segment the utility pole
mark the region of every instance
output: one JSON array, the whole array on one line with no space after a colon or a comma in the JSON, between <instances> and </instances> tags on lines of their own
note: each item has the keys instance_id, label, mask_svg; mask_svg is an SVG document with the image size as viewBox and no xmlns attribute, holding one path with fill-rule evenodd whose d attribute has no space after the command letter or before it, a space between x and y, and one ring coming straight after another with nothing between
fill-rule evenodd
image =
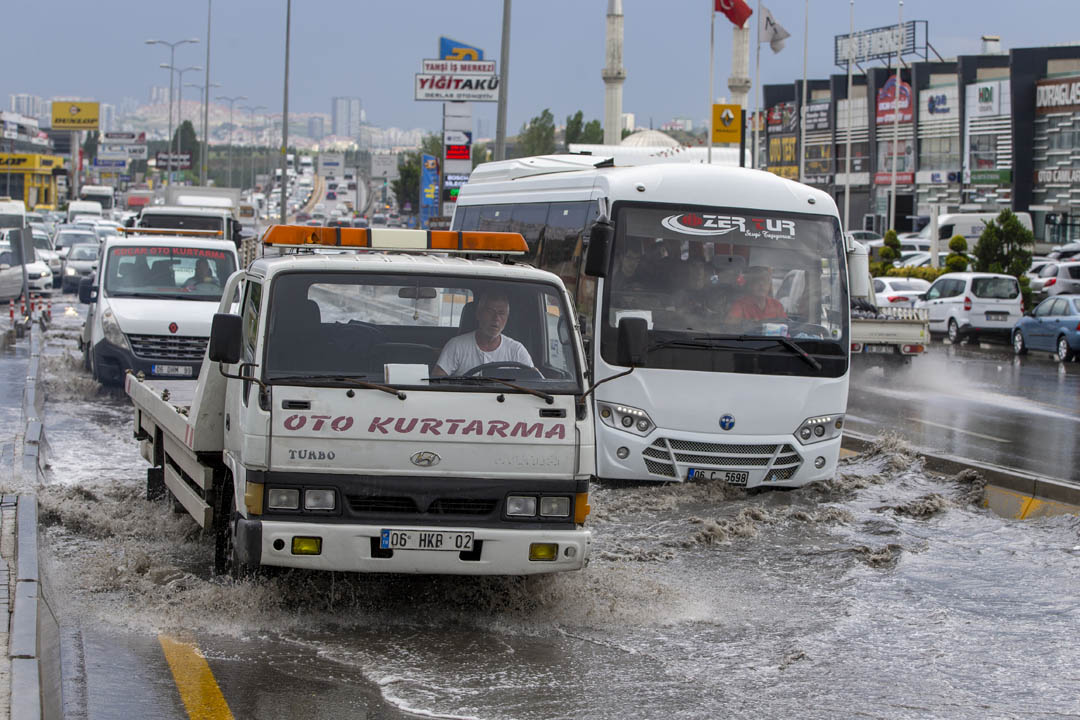
<instances>
[{"instance_id":1,"label":"utility pole","mask_svg":"<svg viewBox=\"0 0 1080 720\"><path fill-rule=\"evenodd\" d=\"M506 122L508 91L508 75L510 32L511 0L503 0L502 36L501 38L499 92L497 114L495 160L505 160Z\"/></svg>"},{"instance_id":2,"label":"utility pole","mask_svg":"<svg viewBox=\"0 0 1080 720\"><path fill-rule=\"evenodd\" d=\"M218 100L228 102L230 110L229 117L229 123L230 125L228 139L229 146L228 155L228 171L229 187L235 187L233 180L233 126L233 111L235 102L242 100L246 100L247 96L235 96L231 97L225 96L218 96Z\"/></svg>"},{"instance_id":3,"label":"utility pole","mask_svg":"<svg viewBox=\"0 0 1080 720\"><path fill-rule=\"evenodd\" d=\"M284 92L282 122L281 171L280 208L280 218L281 224L286 224L287 216L287 157L288 93L291 17L291 0L287 0L284 83Z\"/></svg>"},{"instance_id":4,"label":"utility pole","mask_svg":"<svg viewBox=\"0 0 1080 720\"><path fill-rule=\"evenodd\" d=\"M173 71L175 52L175 48L180 45L186 43L190 43L194 44L199 42L197 38L190 38L181 40L171 43L155 39L150 39L143 41L148 45L160 44L170 47L170 61L168 65L170 69L169 106L167 149L167 174L171 183L172 163L172 137L173 97L174 90L173 83Z\"/></svg>"},{"instance_id":5,"label":"utility pole","mask_svg":"<svg viewBox=\"0 0 1080 720\"><path fill-rule=\"evenodd\" d=\"M896 197L896 177L898 154L898 130L901 110L900 106L901 86L901 55L904 37L904 31L902 19L903 0L899 0L898 5L897 47L896 56L896 69L894 93L893 145L889 216L885 229L895 229Z\"/></svg>"},{"instance_id":6,"label":"utility pole","mask_svg":"<svg viewBox=\"0 0 1080 720\"><path fill-rule=\"evenodd\" d=\"M203 96L202 139L202 151L200 155L200 185L205 187L208 183L207 177L208 169L208 109L210 88L219 86L210 82L211 15L212 0L208 0L206 53L204 90Z\"/></svg>"}]
</instances>

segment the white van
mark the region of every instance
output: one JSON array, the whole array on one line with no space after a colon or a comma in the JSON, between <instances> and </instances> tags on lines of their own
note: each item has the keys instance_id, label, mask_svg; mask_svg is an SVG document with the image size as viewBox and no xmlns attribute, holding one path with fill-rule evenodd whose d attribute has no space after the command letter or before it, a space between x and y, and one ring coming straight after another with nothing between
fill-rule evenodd
<instances>
[{"instance_id":1,"label":"white van","mask_svg":"<svg viewBox=\"0 0 1080 720\"><path fill-rule=\"evenodd\" d=\"M4 197L0 199L0 229L18 228L22 228L26 226L26 208L23 200L13 200L9 197Z\"/></svg>"},{"instance_id":2,"label":"white van","mask_svg":"<svg viewBox=\"0 0 1080 720\"><path fill-rule=\"evenodd\" d=\"M964 272L945 274L939 277L924 294L920 295L915 307L928 310L930 332L944 333L954 345L964 338L975 339L982 335L999 335L1007 337L1023 314L1023 302L1018 280L1010 275L989 273Z\"/></svg>"},{"instance_id":3,"label":"white van","mask_svg":"<svg viewBox=\"0 0 1080 720\"><path fill-rule=\"evenodd\" d=\"M994 212L972 213L943 214L938 217L938 238L945 243L939 250L947 250L947 243L954 236L961 235L968 241L969 250L974 248L974 244L978 239L988 223L997 220L999 213ZM1031 217L1028 212L1016 212L1015 214L1023 227L1030 231L1033 227ZM930 225L928 224L920 231L915 240L919 242L930 243Z\"/></svg>"},{"instance_id":4,"label":"white van","mask_svg":"<svg viewBox=\"0 0 1080 720\"><path fill-rule=\"evenodd\" d=\"M227 280L239 265L235 245L227 240L177 236L136 236L106 239L99 256L99 270L95 279L84 279L79 286L79 302L91 304L83 334L84 362L97 382L120 386L127 368L149 377L194 378L198 376L209 336L211 323Z\"/></svg>"},{"instance_id":5,"label":"white van","mask_svg":"<svg viewBox=\"0 0 1080 720\"><path fill-rule=\"evenodd\" d=\"M101 219L103 215L102 205L98 202L92 201L73 200L69 203L67 213L67 222L72 222L76 216L83 215L91 215Z\"/></svg>"}]
</instances>

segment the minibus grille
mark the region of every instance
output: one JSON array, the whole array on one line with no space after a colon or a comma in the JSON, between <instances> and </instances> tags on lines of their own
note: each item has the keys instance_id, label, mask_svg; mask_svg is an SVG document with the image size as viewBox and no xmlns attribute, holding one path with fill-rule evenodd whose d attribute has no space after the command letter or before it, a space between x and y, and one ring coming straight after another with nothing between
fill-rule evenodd
<instances>
[{"instance_id":1,"label":"minibus grille","mask_svg":"<svg viewBox=\"0 0 1080 720\"><path fill-rule=\"evenodd\" d=\"M797 472L802 463L802 458L791 444L719 444L664 438L659 438L642 452L643 460L649 473L663 478L676 478L688 468L703 470L754 470L767 469L764 482L788 480Z\"/></svg>"}]
</instances>

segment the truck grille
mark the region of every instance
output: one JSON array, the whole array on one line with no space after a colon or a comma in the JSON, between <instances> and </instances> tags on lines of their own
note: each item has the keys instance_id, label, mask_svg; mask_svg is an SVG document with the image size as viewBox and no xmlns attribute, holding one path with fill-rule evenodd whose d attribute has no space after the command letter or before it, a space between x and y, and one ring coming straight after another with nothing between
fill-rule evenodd
<instances>
[{"instance_id":1,"label":"truck grille","mask_svg":"<svg viewBox=\"0 0 1080 720\"><path fill-rule=\"evenodd\" d=\"M426 509L421 510L413 498L398 496L371 496L349 495L347 499L350 509L356 513L410 513L450 515L487 515L494 511L498 503L498 499L480 498L437 498L430 502Z\"/></svg>"},{"instance_id":2,"label":"truck grille","mask_svg":"<svg viewBox=\"0 0 1080 720\"><path fill-rule=\"evenodd\" d=\"M198 361L202 359L209 339L204 337L161 335L151 335L129 334L128 338L135 355L143 359L163 360Z\"/></svg>"},{"instance_id":3,"label":"truck grille","mask_svg":"<svg viewBox=\"0 0 1080 720\"><path fill-rule=\"evenodd\" d=\"M766 468L765 482L788 480L798 471L803 459L791 444L715 444L664 438L659 438L642 452L644 462L649 473L666 478L677 478L679 464L703 470L755 470Z\"/></svg>"}]
</instances>

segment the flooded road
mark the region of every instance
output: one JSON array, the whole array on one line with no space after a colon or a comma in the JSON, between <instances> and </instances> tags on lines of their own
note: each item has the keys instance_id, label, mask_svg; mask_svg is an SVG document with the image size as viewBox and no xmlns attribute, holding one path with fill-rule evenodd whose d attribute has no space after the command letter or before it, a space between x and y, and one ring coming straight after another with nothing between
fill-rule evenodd
<instances>
[{"instance_id":1,"label":"flooded road","mask_svg":"<svg viewBox=\"0 0 1080 720\"><path fill-rule=\"evenodd\" d=\"M979 482L971 477L931 478L905 443L887 439L866 455L844 461L834 482L795 491L752 494L708 484L594 488L590 523L595 535L593 560L581 573L521 579L280 573L255 581L233 582L210 577L212 543L187 516L174 514L168 503L145 501L145 468L132 437L131 410L123 395L97 389L82 370L75 344L77 318L58 315L57 328L48 334L45 376L47 430L52 450L46 485L39 489L44 568L62 623L67 716L185 718L190 695L167 650L172 639L197 645L229 711L235 718L354 717L549 718L854 717L899 718L1080 717L1080 648L1074 638L1080 623L1080 517L1010 521L978 508Z\"/></svg>"},{"instance_id":2,"label":"flooded road","mask_svg":"<svg viewBox=\"0 0 1080 720\"><path fill-rule=\"evenodd\" d=\"M877 368L853 375L848 406L848 428L874 435L896 433L916 446L1080 483L1080 362L1059 363L1046 353L1033 353L1018 359L1007 345L950 346L934 340L927 354L914 359L910 367L885 375Z\"/></svg>"}]
</instances>

